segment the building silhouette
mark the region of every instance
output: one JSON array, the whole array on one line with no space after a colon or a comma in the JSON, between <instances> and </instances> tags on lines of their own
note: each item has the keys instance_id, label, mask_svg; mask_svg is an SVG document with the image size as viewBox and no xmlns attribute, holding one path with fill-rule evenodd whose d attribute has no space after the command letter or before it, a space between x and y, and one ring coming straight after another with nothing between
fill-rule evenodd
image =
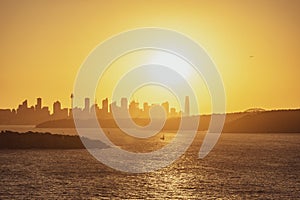
<instances>
[{"instance_id":1,"label":"building silhouette","mask_svg":"<svg viewBox=\"0 0 300 200\"><path fill-rule=\"evenodd\" d=\"M42 109L42 99L41 98L37 98L37 103L35 107L35 110L38 111Z\"/></svg>"},{"instance_id":2,"label":"building silhouette","mask_svg":"<svg viewBox=\"0 0 300 200\"><path fill-rule=\"evenodd\" d=\"M53 103L53 112L52 116L54 117L51 117L55 120L60 119L65 119L69 117L68 113L68 109L67 108L63 108L62 110L61 105L62 104L58 101L57 101Z\"/></svg>"},{"instance_id":3,"label":"building silhouette","mask_svg":"<svg viewBox=\"0 0 300 200\"><path fill-rule=\"evenodd\" d=\"M133 100L133 101L130 102L129 107L129 112L132 118L139 118L137 117L141 116L141 109L139 107L139 103Z\"/></svg>"},{"instance_id":4,"label":"building silhouette","mask_svg":"<svg viewBox=\"0 0 300 200\"><path fill-rule=\"evenodd\" d=\"M128 102L127 98L121 98L121 109L126 110L128 109Z\"/></svg>"},{"instance_id":5,"label":"building silhouette","mask_svg":"<svg viewBox=\"0 0 300 200\"><path fill-rule=\"evenodd\" d=\"M89 113L90 111L90 99L89 98L85 98L85 101L84 112Z\"/></svg>"},{"instance_id":6,"label":"building silhouette","mask_svg":"<svg viewBox=\"0 0 300 200\"><path fill-rule=\"evenodd\" d=\"M104 114L108 114L108 98L107 98L103 100L102 101L102 109Z\"/></svg>"},{"instance_id":7,"label":"building silhouette","mask_svg":"<svg viewBox=\"0 0 300 200\"><path fill-rule=\"evenodd\" d=\"M169 104L167 100L166 102L162 103L162 107L163 107L166 113L167 118L169 115Z\"/></svg>"},{"instance_id":8,"label":"building silhouette","mask_svg":"<svg viewBox=\"0 0 300 200\"><path fill-rule=\"evenodd\" d=\"M189 96L186 96L185 99L185 105L184 116L190 116L190 109Z\"/></svg>"}]
</instances>

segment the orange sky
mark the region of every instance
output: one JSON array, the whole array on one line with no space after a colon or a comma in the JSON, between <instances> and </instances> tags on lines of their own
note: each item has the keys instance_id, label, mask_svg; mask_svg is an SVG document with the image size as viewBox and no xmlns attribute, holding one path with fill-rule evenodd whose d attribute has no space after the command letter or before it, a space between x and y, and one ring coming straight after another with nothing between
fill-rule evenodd
<instances>
[{"instance_id":1,"label":"orange sky","mask_svg":"<svg viewBox=\"0 0 300 200\"><path fill-rule=\"evenodd\" d=\"M260 107L268 109L289 108L300 108L300 86L299 82L300 68L299 54L300 50L300 1L294 0L288 1L265 0L237 1L115 1L27 1L1 0L0 5L0 23L1 27L0 40L0 81L1 89L0 108L15 108L23 99L28 99L30 104L35 104L35 97L43 97L44 104L51 105L56 100L61 100L63 106L70 106L69 96L72 91L75 78L81 64L95 46L109 37L123 31L141 27L158 27L172 29L187 35L191 37L206 49L208 53L217 65L224 82L226 91L228 112L240 111L253 107ZM99 99L108 95L110 91L105 91L99 95ZM204 107L203 112L209 112L209 106ZM166 100L161 96L161 102Z\"/></svg>"}]
</instances>

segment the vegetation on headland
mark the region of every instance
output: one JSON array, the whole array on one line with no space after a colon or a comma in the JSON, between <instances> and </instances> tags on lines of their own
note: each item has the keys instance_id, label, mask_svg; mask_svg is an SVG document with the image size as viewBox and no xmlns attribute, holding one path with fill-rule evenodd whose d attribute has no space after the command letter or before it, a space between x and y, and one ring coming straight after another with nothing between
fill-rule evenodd
<instances>
[{"instance_id":1,"label":"vegetation on headland","mask_svg":"<svg viewBox=\"0 0 300 200\"><path fill-rule=\"evenodd\" d=\"M62 135L47 133L31 132L21 133L9 131L0 131L0 149L84 149L85 147L82 142L89 144L89 147L96 148L108 148L108 146L100 141L90 139L83 137L66 135Z\"/></svg>"}]
</instances>

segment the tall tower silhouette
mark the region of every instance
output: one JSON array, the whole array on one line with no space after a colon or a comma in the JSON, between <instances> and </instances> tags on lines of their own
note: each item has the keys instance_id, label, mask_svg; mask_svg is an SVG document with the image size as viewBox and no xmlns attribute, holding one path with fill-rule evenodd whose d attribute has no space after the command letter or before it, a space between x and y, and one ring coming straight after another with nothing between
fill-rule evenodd
<instances>
[{"instance_id":1,"label":"tall tower silhouette","mask_svg":"<svg viewBox=\"0 0 300 200\"><path fill-rule=\"evenodd\" d=\"M72 109L73 105L73 101L74 95L72 92L70 96L71 100L71 104L70 108Z\"/></svg>"},{"instance_id":2,"label":"tall tower silhouette","mask_svg":"<svg viewBox=\"0 0 300 200\"><path fill-rule=\"evenodd\" d=\"M186 96L185 99L185 108L184 115L186 116L190 116L190 109L189 96Z\"/></svg>"},{"instance_id":3,"label":"tall tower silhouette","mask_svg":"<svg viewBox=\"0 0 300 200\"><path fill-rule=\"evenodd\" d=\"M90 112L90 99L89 98L85 98L85 104L84 111L88 113Z\"/></svg>"}]
</instances>

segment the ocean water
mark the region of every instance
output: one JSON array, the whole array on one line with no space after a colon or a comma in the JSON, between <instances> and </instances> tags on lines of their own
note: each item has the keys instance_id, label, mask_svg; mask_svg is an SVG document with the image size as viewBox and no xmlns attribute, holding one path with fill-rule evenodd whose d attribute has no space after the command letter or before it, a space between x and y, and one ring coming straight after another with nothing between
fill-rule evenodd
<instances>
[{"instance_id":1,"label":"ocean water","mask_svg":"<svg viewBox=\"0 0 300 200\"><path fill-rule=\"evenodd\" d=\"M204 159L198 159L197 155L204 135L200 132L186 153L169 166L151 173L135 174L119 172L100 163L85 150L0 150L0 199L125 199L250 199L300 199L300 134L223 134L215 147Z\"/></svg>"}]
</instances>

